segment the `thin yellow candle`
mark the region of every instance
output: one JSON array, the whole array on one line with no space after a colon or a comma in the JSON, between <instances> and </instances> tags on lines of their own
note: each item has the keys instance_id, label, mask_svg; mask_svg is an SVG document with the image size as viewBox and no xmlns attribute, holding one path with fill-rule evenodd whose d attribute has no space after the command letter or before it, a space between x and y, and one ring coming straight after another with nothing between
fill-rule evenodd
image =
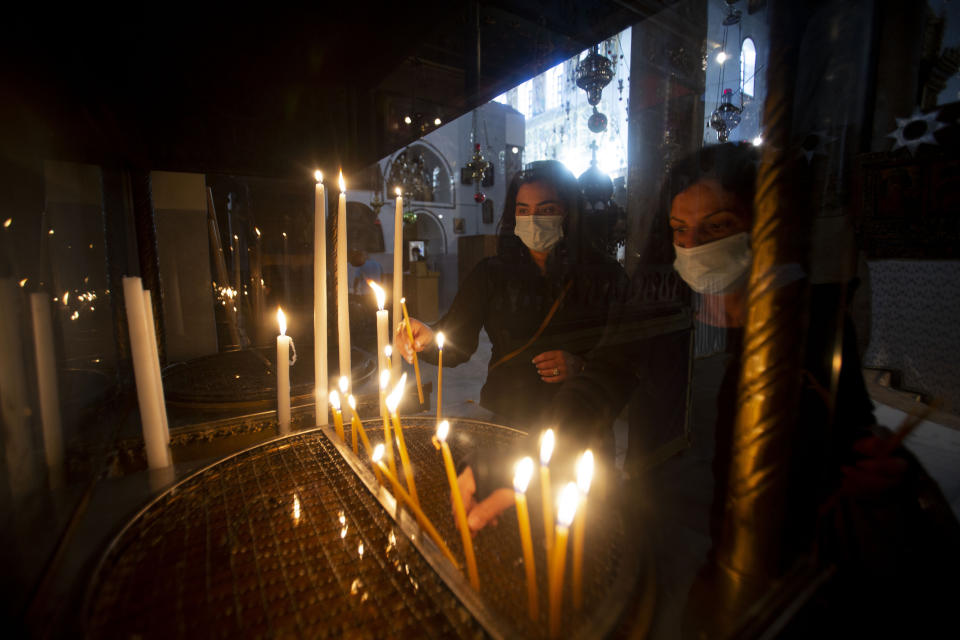
<instances>
[{"instance_id":1,"label":"thin yellow candle","mask_svg":"<svg viewBox=\"0 0 960 640\"><path fill-rule=\"evenodd\" d=\"M348 397L348 403L354 411L353 412L351 420L352 433L358 434L367 454L372 455L374 449L372 448L367 435L355 410L356 404L356 399L351 393ZM373 470L378 482L382 484L382 480L379 469L376 465L373 465ZM358 453L356 439L355 434L353 443L355 453Z\"/></svg>"},{"instance_id":2,"label":"thin yellow candle","mask_svg":"<svg viewBox=\"0 0 960 640\"><path fill-rule=\"evenodd\" d=\"M348 404L351 409L351 439L352 449L355 455L359 455L358 442L358 429L359 421L356 410L356 402L355 398L352 394L348 394Z\"/></svg>"},{"instance_id":3,"label":"thin yellow candle","mask_svg":"<svg viewBox=\"0 0 960 640\"><path fill-rule=\"evenodd\" d=\"M390 376L390 371L383 371L380 377L380 393L382 406L384 407L383 412L384 436L386 450L385 455L389 467L394 476L397 473L395 459L393 453L393 445L392 428L390 422L389 413L386 407L386 389L389 384Z\"/></svg>"},{"instance_id":4,"label":"thin yellow candle","mask_svg":"<svg viewBox=\"0 0 960 640\"><path fill-rule=\"evenodd\" d=\"M526 456L515 465L514 485L518 519L523 552L528 594L528 613L530 620L537 621L539 616L538 605L538 594L532 538L526 498L525 493L533 473L534 465L532 458Z\"/></svg>"},{"instance_id":5,"label":"thin yellow candle","mask_svg":"<svg viewBox=\"0 0 960 640\"><path fill-rule=\"evenodd\" d=\"M341 396L345 398L348 394L349 388L349 379L345 376L341 376L338 381L338 387L340 391Z\"/></svg>"},{"instance_id":6,"label":"thin yellow candle","mask_svg":"<svg viewBox=\"0 0 960 640\"><path fill-rule=\"evenodd\" d=\"M378 444L372 456L373 463L383 476L386 476L390 483L396 499L400 502L405 503L420 525L424 529L447 559L459 570L459 564L443 540L439 533L418 506L413 503L409 494L403 489L395 475L391 473L382 462L384 455L384 444Z\"/></svg>"},{"instance_id":7,"label":"thin yellow candle","mask_svg":"<svg viewBox=\"0 0 960 640\"><path fill-rule=\"evenodd\" d=\"M438 372L437 395L437 422L440 423L442 412L442 374L443 368L442 357L445 338L443 332L438 332L436 335L436 342L438 349Z\"/></svg>"},{"instance_id":8,"label":"thin yellow candle","mask_svg":"<svg viewBox=\"0 0 960 640\"><path fill-rule=\"evenodd\" d=\"M335 428L337 434L342 441L345 442L342 417L340 396L337 390L331 390L329 394L329 401L332 408Z\"/></svg>"},{"instance_id":9,"label":"thin yellow candle","mask_svg":"<svg viewBox=\"0 0 960 640\"><path fill-rule=\"evenodd\" d=\"M579 492L575 483L571 482L563 488L558 501L558 513L556 527L555 549L553 555L551 577L549 587L549 634L551 638L557 638L560 634L562 610L562 601L567 542L570 526L575 516L579 500Z\"/></svg>"},{"instance_id":10,"label":"thin yellow candle","mask_svg":"<svg viewBox=\"0 0 960 640\"><path fill-rule=\"evenodd\" d=\"M594 459L592 451L588 449L582 455L577 465L577 485L580 493L579 504L574 525L573 544L573 565L572 572L574 609L579 612L582 607L582 572L586 514L586 503L594 472Z\"/></svg>"},{"instance_id":11,"label":"thin yellow candle","mask_svg":"<svg viewBox=\"0 0 960 640\"><path fill-rule=\"evenodd\" d=\"M553 429L548 429L541 435L540 448L540 471L546 548L547 552L547 558L551 557L553 546L554 519L552 505L552 496L549 466L555 444L555 435ZM551 567L548 561L548 573Z\"/></svg>"},{"instance_id":12,"label":"thin yellow candle","mask_svg":"<svg viewBox=\"0 0 960 640\"><path fill-rule=\"evenodd\" d=\"M446 440L449 433L449 422L445 420L438 424L436 437L440 444L447 476L450 487L456 520L461 536L468 571L468 575L471 585L475 590L479 590L479 580L470 531L468 526L466 514L458 484L452 456Z\"/></svg>"},{"instance_id":13,"label":"thin yellow candle","mask_svg":"<svg viewBox=\"0 0 960 640\"><path fill-rule=\"evenodd\" d=\"M413 357L413 361L419 401L421 405L425 402L424 398L419 367L417 354L414 349ZM414 340L409 316L405 302L405 298L401 298L400 301L404 322L409 340L412 346Z\"/></svg>"},{"instance_id":14,"label":"thin yellow candle","mask_svg":"<svg viewBox=\"0 0 960 640\"><path fill-rule=\"evenodd\" d=\"M403 373L397 386L387 399L386 402L391 415L396 438L407 487L415 503L419 505L418 497L414 480L412 466L410 462L406 446L400 419L397 410L400 400L402 397L406 381L406 373Z\"/></svg>"}]
</instances>

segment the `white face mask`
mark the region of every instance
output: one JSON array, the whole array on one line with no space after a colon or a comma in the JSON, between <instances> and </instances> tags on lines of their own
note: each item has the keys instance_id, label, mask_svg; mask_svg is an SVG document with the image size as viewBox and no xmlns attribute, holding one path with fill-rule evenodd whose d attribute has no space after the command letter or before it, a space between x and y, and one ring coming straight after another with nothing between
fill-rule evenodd
<instances>
[{"instance_id":1,"label":"white face mask","mask_svg":"<svg viewBox=\"0 0 960 640\"><path fill-rule=\"evenodd\" d=\"M752 261L752 252L749 245L749 233L741 232L716 241L690 248L685 248L674 245L676 256L674 267L684 281L697 293L718 294L727 292L750 268Z\"/></svg>"},{"instance_id":2,"label":"white face mask","mask_svg":"<svg viewBox=\"0 0 960 640\"><path fill-rule=\"evenodd\" d=\"M515 235L531 250L546 253L556 245L563 237L563 216L557 215L525 215L516 217Z\"/></svg>"}]
</instances>

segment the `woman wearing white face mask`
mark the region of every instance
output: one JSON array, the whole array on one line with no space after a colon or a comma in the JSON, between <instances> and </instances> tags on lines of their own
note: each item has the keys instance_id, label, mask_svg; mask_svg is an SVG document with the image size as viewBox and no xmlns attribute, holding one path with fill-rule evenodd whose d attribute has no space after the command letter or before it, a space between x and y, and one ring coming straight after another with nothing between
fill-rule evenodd
<instances>
[{"instance_id":1,"label":"woman wearing white face mask","mask_svg":"<svg viewBox=\"0 0 960 640\"><path fill-rule=\"evenodd\" d=\"M529 164L509 185L503 215L500 222L498 255L481 261L463 282L447 314L432 327L412 318L413 342L403 330L396 334L396 343L409 363L415 350L428 362L436 362L434 331L443 331L445 338L443 365L453 367L469 359L476 349L480 330L486 329L492 344L492 356L481 395L481 405L506 421L530 429L559 386L583 370L583 354L593 346L589 339L567 344L567 336L595 327L597 340L605 319L603 304L587 304L581 295L583 287L574 286L578 280L616 279L622 273L614 261L592 258L584 268L584 253L572 241L580 210L579 187L573 175L558 161L548 161Z\"/></svg>"}]
</instances>

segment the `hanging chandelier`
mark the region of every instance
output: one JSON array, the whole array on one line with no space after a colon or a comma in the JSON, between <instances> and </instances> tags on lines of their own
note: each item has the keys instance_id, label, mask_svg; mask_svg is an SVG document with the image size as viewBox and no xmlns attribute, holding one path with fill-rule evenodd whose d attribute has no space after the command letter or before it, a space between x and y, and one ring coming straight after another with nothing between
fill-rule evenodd
<instances>
[{"instance_id":1,"label":"hanging chandelier","mask_svg":"<svg viewBox=\"0 0 960 640\"><path fill-rule=\"evenodd\" d=\"M603 89L610 83L614 76L613 64L610 59L599 54L599 45L595 45L584 59L579 62L576 68L575 77L576 86L586 92L588 102L593 108L593 112L588 121L588 128L596 134L606 130L608 119L606 115L598 111L597 106L601 99Z\"/></svg>"},{"instance_id":2,"label":"hanging chandelier","mask_svg":"<svg viewBox=\"0 0 960 640\"><path fill-rule=\"evenodd\" d=\"M492 166L490 162L485 159L481 151L481 147L480 143L474 143L474 152L471 158L463 168L463 175L466 180L473 183L475 187L474 201L478 203L483 203L486 199L486 195L481 190L481 186L486 178Z\"/></svg>"},{"instance_id":3,"label":"hanging chandelier","mask_svg":"<svg viewBox=\"0 0 960 640\"><path fill-rule=\"evenodd\" d=\"M407 147L395 158L391 165L389 174L390 178L389 191L393 192L399 187L406 201L432 201L434 197L434 188L431 177L425 166L425 161L422 153L416 152Z\"/></svg>"},{"instance_id":4,"label":"hanging chandelier","mask_svg":"<svg viewBox=\"0 0 960 640\"><path fill-rule=\"evenodd\" d=\"M726 52L728 30L730 26L740 24L742 18L740 10L733 9L738 0L726 0L728 12L723 21L723 39L721 51L717 56L717 61L720 65L718 85L718 91L723 91L718 97L718 105L712 113L709 120L709 126L716 131L719 143L723 143L728 141L730 133L741 123L743 109L743 96L741 90L740 97L740 106L733 104L733 90L729 88L724 88L725 64L730 57Z\"/></svg>"}]
</instances>

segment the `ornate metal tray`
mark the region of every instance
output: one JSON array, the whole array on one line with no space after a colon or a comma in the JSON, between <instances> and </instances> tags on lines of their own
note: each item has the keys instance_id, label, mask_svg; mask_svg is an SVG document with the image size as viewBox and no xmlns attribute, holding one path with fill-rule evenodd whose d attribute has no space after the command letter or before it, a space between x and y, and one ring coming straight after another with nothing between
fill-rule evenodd
<instances>
[{"instance_id":1,"label":"ornate metal tray","mask_svg":"<svg viewBox=\"0 0 960 640\"><path fill-rule=\"evenodd\" d=\"M546 635L548 606L540 508L533 485L529 493L540 595L541 619L533 624L527 618L524 573L515 508L502 513L499 525L482 530L475 539L481 586L479 594L416 525L415 520L380 487L366 464L325 427L281 438L239 453L192 475L151 502L117 536L101 560L91 582L84 607L85 632L92 637L155 635L325 637L536 637ZM640 568L639 542L628 539L621 515L599 504L590 504L584 565L584 609L574 614L566 598L564 636L596 637L611 632L627 603ZM431 442L433 419L403 418L403 424L422 507L456 557L462 558L462 549L450 508L450 496L440 455ZM467 446L506 447L522 433L487 423L458 420L451 441L455 457ZM383 441L379 421L364 422L372 443Z\"/></svg>"}]
</instances>

